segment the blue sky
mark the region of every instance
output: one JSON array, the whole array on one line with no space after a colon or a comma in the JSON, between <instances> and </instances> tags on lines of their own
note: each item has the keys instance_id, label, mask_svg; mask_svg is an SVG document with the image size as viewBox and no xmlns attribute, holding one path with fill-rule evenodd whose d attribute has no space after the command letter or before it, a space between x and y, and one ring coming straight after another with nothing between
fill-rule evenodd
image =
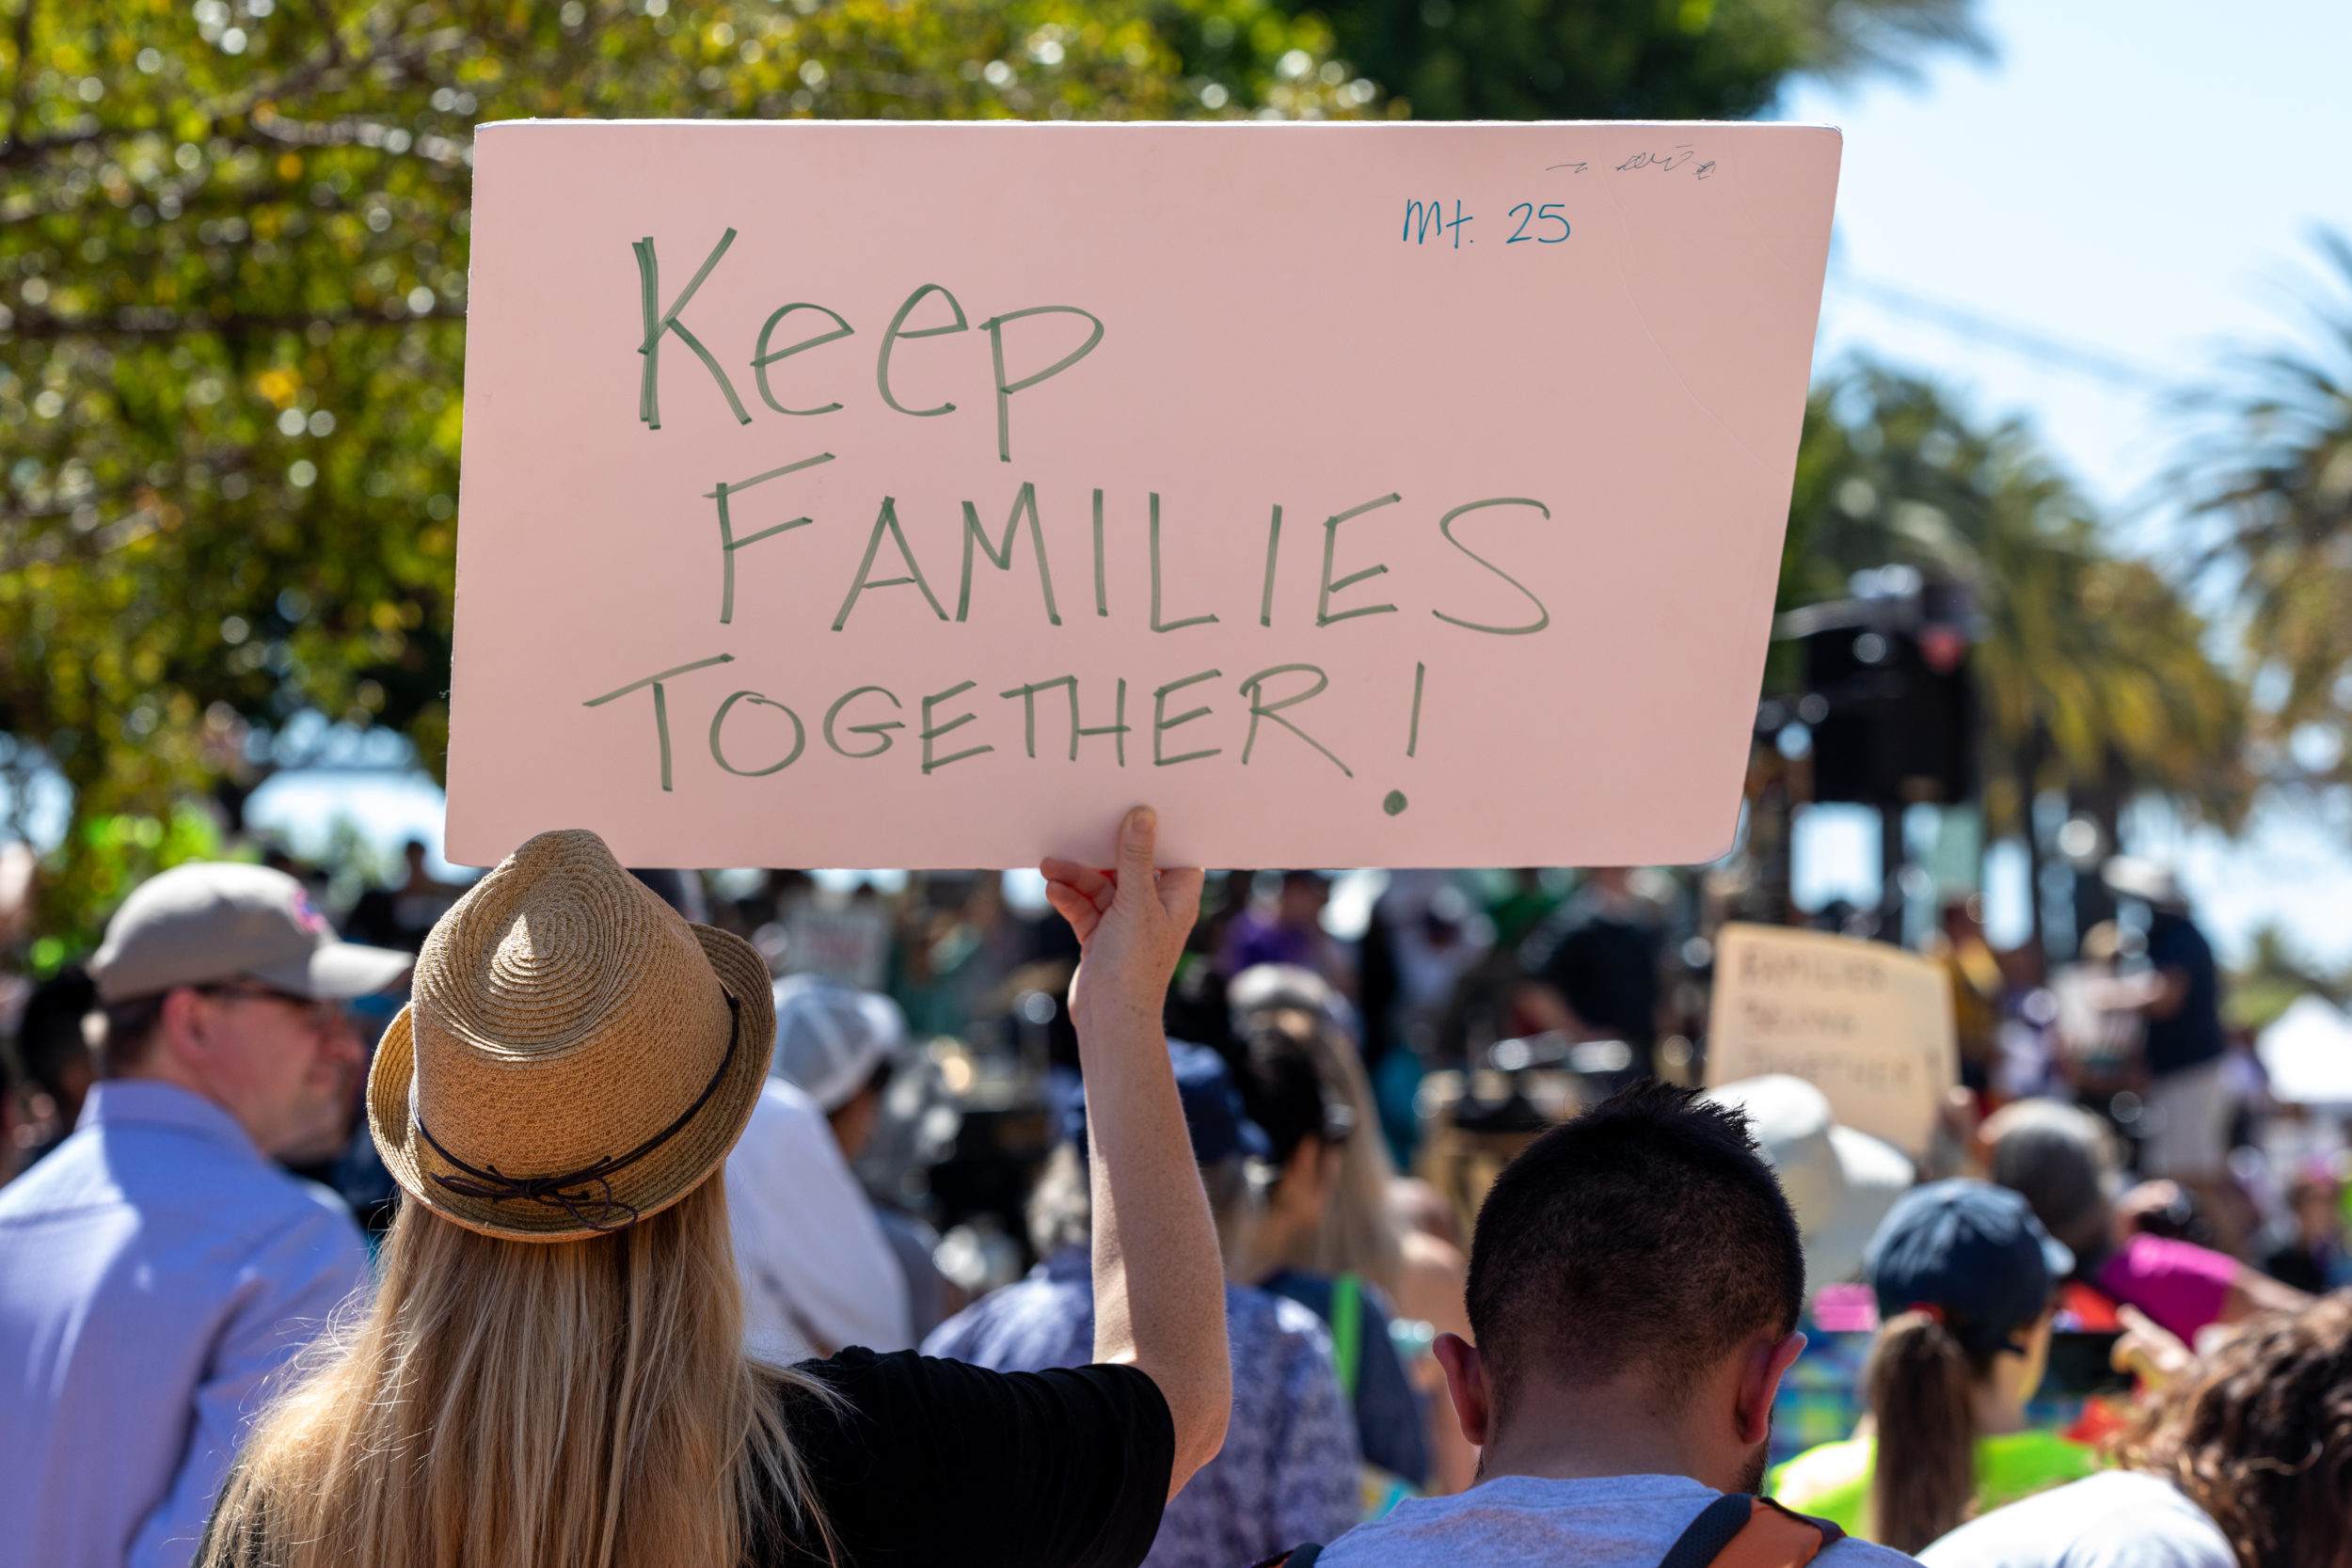
<instances>
[{"instance_id":1,"label":"blue sky","mask_svg":"<svg viewBox=\"0 0 2352 1568\"><path fill-rule=\"evenodd\" d=\"M2313 277L2309 232L2322 222L2352 232L2351 4L2289 0L2227 7L2173 0L1996 0L1981 11L1995 58L1939 57L1910 82L1875 77L1848 87L1802 82L1788 92L1777 118L1836 124L1847 134L1836 243L1816 362L1824 371L1856 349L1939 378L1981 416L2027 420L2137 549L2161 557L2174 534L2159 480L2184 429L2171 400L2210 381L2230 347L2280 333L2297 279ZM2352 959L2352 807L2267 809L2236 845L2143 814L2140 845L2178 863L2226 951L2240 950L2255 927L2275 922L2313 956ZM346 774L332 781L283 778L255 800L256 815L308 837L339 810L353 812L389 841L416 832L438 844L437 798L416 782L358 782ZM1815 899L1876 881L1876 824L1824 807L1800 835L1800 884ZM2014 937L2023 924L2022 878L1995 874L1995 934Z\"/></svg>"},{"instance_id":2,"label":"blue sky","mask_svg":"<svg viewBox=\"0 0 2352 1568\"><path fill-rule=\"evenodd\" d=\"M1848 87L1804 82L1786 95L1778 118L1837 124L1846 135L1836 242L1816 359L1818 373L1856 350L1937 377L1982 417L2025 419L2111 517L2128 546L2160 559L2177 547L2176 521L2161 482L2184 432L2177 395L2210 386L2233 347L2276 341L2292 315L2296 286L2318 278L2309 235L2321 223L2352 232L2352 5L2313 1L2228 6L2164 0L1999 0L1982 10L1995 59L1939 58L1913 83L1875 78ZM2340 962L2352 957L2352 816L2342 801L2269 808L2236 845L2146 812L2137 846L2177 863L2224 948L2238 950L2262 924L2279 924L2306 952ZM1826 809L1799 841L1814 895L1867 887L1876 879L1876 823ZM1994 877L1994 916L2012 937L2025 919L2021 885Z\"/></svg>"}]
</instances>

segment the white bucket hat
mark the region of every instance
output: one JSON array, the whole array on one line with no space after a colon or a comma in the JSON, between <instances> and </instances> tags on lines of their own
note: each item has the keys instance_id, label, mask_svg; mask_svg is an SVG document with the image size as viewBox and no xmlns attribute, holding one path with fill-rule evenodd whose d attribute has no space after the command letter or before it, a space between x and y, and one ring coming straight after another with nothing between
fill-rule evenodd
<instances>
[{"instance_id":1,"label":"white bucket hat","mask_svg":"<svg viewBox=\"0 0 2352 1568\"><path fill-rule=\"evenodd\" d=\"M850 988L812 975L795 975L774 982L772 995L778 1023L771 1073L807 1093L828 1115L848 1102L871 1078L878 1064L906 1039L907 1024L900 1007L888 997Z\"/></svg>"},{"instance_id":2,"label":"white bucket hat","mask_svg":"<svg viewBox=\"0 0 2352 1568\"><path fill-rule=\"evenodd\" d=\"M1815 1085L1792 1075L1773 1074L1737 1082L1707 1091L1706 1099L1744 1110L1759 1151L1775 1172L1796 1217L1805 1256L1808 1291L1858 1277L1871 1235L1900 1195L1914 1184L1915 1173L1910 1157L1880 1139L1836 1123L1828 1098Z\"/></svg>"}]
</instances>

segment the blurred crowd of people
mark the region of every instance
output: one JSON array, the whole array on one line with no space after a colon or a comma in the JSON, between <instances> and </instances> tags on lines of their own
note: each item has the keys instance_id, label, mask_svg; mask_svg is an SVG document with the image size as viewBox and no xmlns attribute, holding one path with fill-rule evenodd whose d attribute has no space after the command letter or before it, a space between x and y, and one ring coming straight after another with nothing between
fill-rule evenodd
<instances>
[{"instance_id":1,"label":"blurred crowd of people","mask_svg":"<svg viewBox=\"0 0 2352 1568\"><path fill-rule=\"evenodd\" d=\"M1974 900L1953 900L1929 947L1951 976L1961 1070L1925 1159L1843 1126L1820 1088L1785 1076L1722 1085L1641 1113L1659 1137L1734 1138L1770 1171L1795 1226L1803 1287L1758 1430L1780 1502L1943 1567L2074 1560L2051 1544L2123 1528L2167 1535L2151 1558L2224 1568L2342 1568L2352 1406L2313 1379L2351 1377L2342 1120L2268 1100L2251 1053L2222 1026L2220 973L2175 883L2156 868L2122 861L2107 876L2123 910L2057 970L1988 946ZM1479 1481L1482 1443L1455 1346L1482 1345L1478 1274L1493 1197L1550 1134L1653 1085L1703 1085L1712 912L1695 884L1660 872L1391 873L1356 938L1327 928L1330 879L1307 870L1216 873L1167 992L1171 1067L1223 1261L1233 1405L1224 1447L1168 1504L1147 1560L1163 1568L1238 1565L1392 1516L1453 1542L1458 1516L1412 1513ZM320 879L297 865L189 864L135 891L94 955L12 992L0 1195L0 1507L45 1521L0 1562L186 1562L260 1390L367 1271L401 1200L361 1104L371 1051L405 995L410 962L467 889L434 879L419 844L395 883L365 892L330 929ZM900 890L658 870L632 874L680 916L740 938L772 980L773 1062L723 1169L749 1346L774 1363L907 1348L1009 1373L1087 1366L1098 1340L1087 1104L1071 992L1082 945L1068 922L1014 908L997 875L914 877ZM1711 1304L1646 1285L1704 1363ZM81 1341L148 1369L129 1401L74 1358ZM106 1281L140 1271L154 1283L124 1306ZM2249 1505L2254 1494L2293 1498L2293 1519Z\"/></svg>"}]
</instances>

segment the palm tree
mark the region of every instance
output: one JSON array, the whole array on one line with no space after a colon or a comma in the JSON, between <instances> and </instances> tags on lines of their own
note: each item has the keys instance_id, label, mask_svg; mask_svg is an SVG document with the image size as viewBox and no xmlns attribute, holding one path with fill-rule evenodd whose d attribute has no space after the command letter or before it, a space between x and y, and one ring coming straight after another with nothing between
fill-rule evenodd
<instances>
[{"instance_id":1,"label":"palm tree","mask_svg":"<svg viewBox=\"0 0 2352 1568\"><path fill-rule=\"evenodd\" d=\"M2209 560L2235 568L2246 647L2261 672L2257 689L2265 689L2264 754L2273 776L2288 782L2328 783L2352 778L2344 757L2352 733L2352 239L2325 230L2314 238L2329 271L2303 301L2309 316L2307 341L2240 359L2233 386L2205 405L2217 417L2176 476L2192 514L2218 529Z\"/></svg>"},{"instance_id":2,"label":"palm tree","mask_svg":"<svg viewBox=\"0 0 2352 1568\"><path fill-rule=\"evenodd\" d=\"M1842 594L1852 572L1896 562L1969 588L1979 612L1973 663L1979 704L1987 831L2021 836L2032 863L2036 936L2041 936L2040 847L2029 818L2035 796L2055 789L2101 820L2111 845L2121 809L2133 795L2154 790L2198 814L2233 824L2243 816L2250 787L2242 761L2247 709L2240 687L2206 652L2206 625L2154 566L2110 552L2093 511L2018 423L1982 430L1966 421L1930 383L1866 365L1822 387L1809 404L1781 579L1784 610Z\"/></svg>"}]
</instances>

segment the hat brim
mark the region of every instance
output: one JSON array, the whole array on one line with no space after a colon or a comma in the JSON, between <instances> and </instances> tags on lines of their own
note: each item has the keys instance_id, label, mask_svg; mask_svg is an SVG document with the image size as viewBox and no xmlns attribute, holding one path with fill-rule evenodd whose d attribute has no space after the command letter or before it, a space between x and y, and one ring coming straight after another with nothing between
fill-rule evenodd
<instances>
[{"instance_id":1,"label":"hat brim","mask_svg":"<svg viewBox=\"0 0 2352 1568\"><path fill-rule=\"evenodd\" d=\"M334 941L317 946L306 958L285 964L257 968L249 972L253 976L278 988L316 1000L351 1000L389 988L414 966L416 957L405 952Z\"/></svg>"},{"instance_id":2,"label":"hat brim","mask_svg":"<svg viewBox=\"0 0 2352 1568\"><path fill-rule=\"evenodd\" d=\"M636 1180L627 1172L613 1177L614 1195L644 1220L680 1201L719 1169L748 1124L768 1074L776 1033L771 981L765 959L748 942L718 928L689 923L724 990L739 1002L740 1036L712 1099ZM414 1073L413 1007L404 1006L387 1028L378 1045L368 1084L367 1105L371 1132L385 1165L410 1200L466 1228L502 1239L539 1243L579 1240L603 1233L557 1207L474 1198L437 1187L421 1169L410 1093Z\"/></svg>"},{"instance_id":3,"label":"hat brim","mask_svg":"<svg viewBox=\"0 0 2352 1568\"><path fill-rule=\"evenodd\" d=\"M1842 1124L1832 1124L1828 1133L1840 1173L1840 1193L1829 1219L1804 1236L1809 1291L1856 1278L1860 1275L1870 1240L1897 1200L1915 1184L1915 1170L1910 1157L1888 1143Z\"/></svg>"}]
</instances>

